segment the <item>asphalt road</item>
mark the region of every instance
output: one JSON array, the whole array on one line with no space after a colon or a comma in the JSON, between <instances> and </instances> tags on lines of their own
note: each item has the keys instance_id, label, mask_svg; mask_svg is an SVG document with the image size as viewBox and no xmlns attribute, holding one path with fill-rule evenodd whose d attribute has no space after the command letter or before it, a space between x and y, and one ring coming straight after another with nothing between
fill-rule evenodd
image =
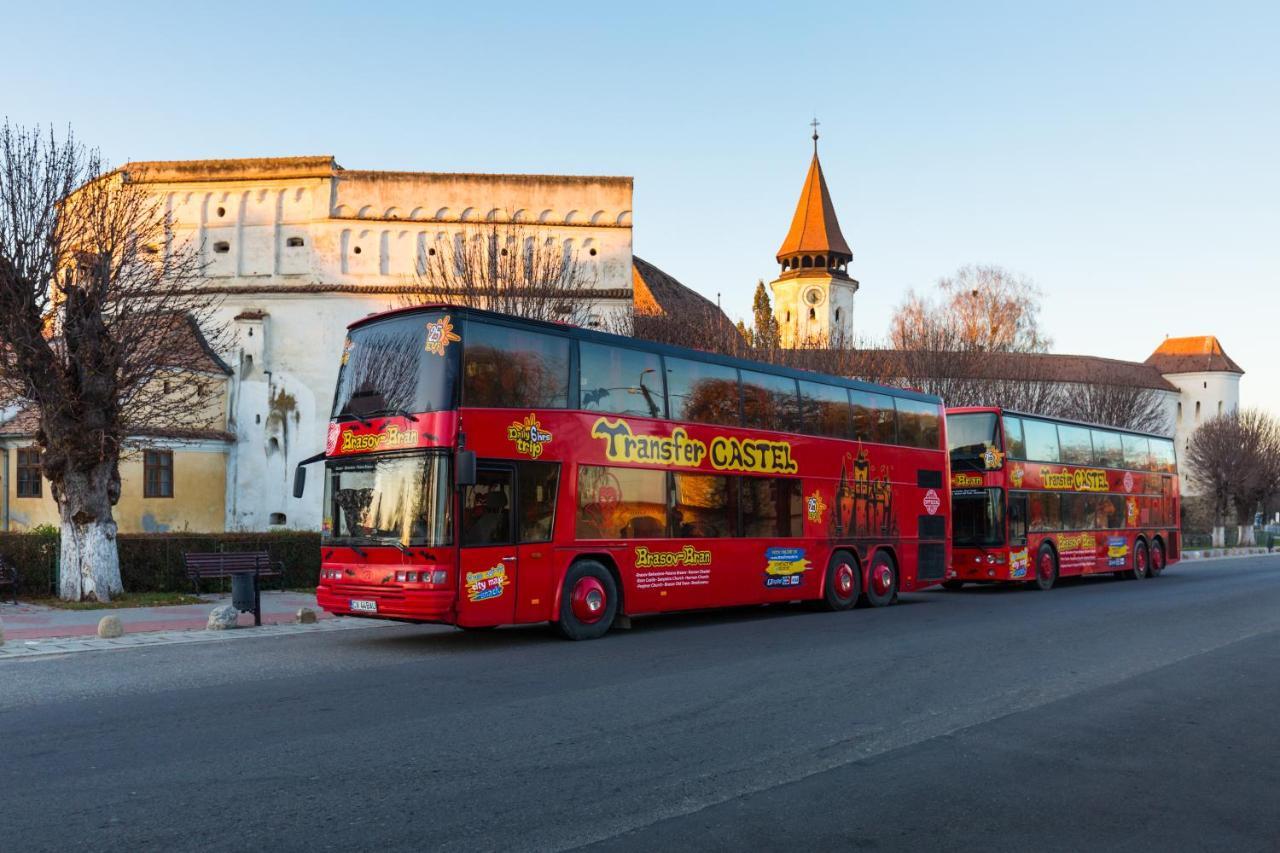
<instances>
[{"instance_id":1,"label":"asphalt road","mask_svg":"<svg viewBox=\"0 0 1280 853\"><path fill-rule=\"evenodd\" d=\"M1276 850L1280 841L1280 557L1276 556L1177 565L1156 581L1070 581L1049 593L999 589L915 594L891 608L831 614L776 608L650 618L600 641L570 644L537 627L472 633L415 625L247 641L98 652L0 662L0 850L358 849L671 849Z\"/></svg>"}]
</instances>

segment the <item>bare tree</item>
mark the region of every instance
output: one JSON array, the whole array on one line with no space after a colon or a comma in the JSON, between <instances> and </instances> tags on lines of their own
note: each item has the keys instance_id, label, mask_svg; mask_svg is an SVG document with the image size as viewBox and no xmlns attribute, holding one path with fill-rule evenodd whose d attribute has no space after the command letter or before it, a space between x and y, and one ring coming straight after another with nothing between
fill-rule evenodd
<instances>
[{"instance_id":1,"label":"bare tree","mask_svg":"<svg viewBox=\"0 0 1280 853\"><path fill-rule=\"evenodd\" d=\"M1228 510L1233 509L1239 532L1239 544L1252 544L1252 523L1254 513L1266 506L1280 491L1280 425L1276 419L1257 409L1247 409L1215 417L1201 424L1192 435L1184 458L1196 483L1211 500L1213 511L1213 544L1218 547L1225 544L1225 527Z\"/></svg>"},{"instance_id":2,"label":"bare tree","mask_svg":"<svg viewBox=\"0 0 1280 853\"><path fill-rule=\"evenodd\" d=\"M448 301L516 316L587 326L595 319L599 304L597 263L589 256L584 258L580 248L570 240L560 240L546 231L517 221L466 225L449 238L436 240L421 251L416 272L401 299L407 306L436 301Z\"/></svg>"},{"instance_id":3,"label":"bare tree","mask_svg":"<svg viewBox=\"0 0 1280 853\"><path fill-rule=\"evenodd\" d=\"M1059 416L1134 430L1164 434L1169 432L1170 424L1164 395L1157 389L1121 383L1118 377L1103 370L1094 381L1063 386L1056 412Z\"/></svg>"},{"instance_id":4,"label":"bare tree","mask_svg":"<svg viewBox=\"0 0 1280 853\"><path fill-rule=\"evenodd\" d=\"M950 339L948 349L959 351L1047 352L1051 343L1039 327L1041 290L1029 279L993 265L971 265L960 268L953 276L940 279L937 286L937 298L922 297L911 290L891 321L890 338L892 347L906 350L937 347L939 336Z\"/></svg>"},{"instance_id":5,"label":"bare tree","mask_svg":"<svg viewBox=\"0 0 1280 853\"><path fill-rule=\"evenodd\" d=\"M194 326L211 346L220 346L225 331L211 321L215 303L195 287L200 277L199 254L192 245L175 242L162 203L122 171L107 172L97 151L85 149L69 132L65 139L5 123L0 131L0 373L4 396L38 412L37 446L61 519L61 596L72 601L93 596L104 601L122 591L112 509L120 495L119 461L131 434L162 428L169 432L204 428L212 412L199 374L208 356L188 331Z\"/></svg>"}]
</instances>

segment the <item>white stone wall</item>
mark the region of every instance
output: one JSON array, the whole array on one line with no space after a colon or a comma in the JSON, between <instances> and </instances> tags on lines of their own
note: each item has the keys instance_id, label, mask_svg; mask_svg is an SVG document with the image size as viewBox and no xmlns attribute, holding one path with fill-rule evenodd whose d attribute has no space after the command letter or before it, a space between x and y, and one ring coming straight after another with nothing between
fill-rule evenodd
<instances>
[{"instance_id":1,"label":"white stone wall","mask_svg":"<svg viewBox=\"0 0 1280 853\"><path fill-rule=\"evenodd\" d=\"M1197 494L1198 490L1186 475L1182 460L1190 441L1191 436L1200 424L1220 414L1227 414L1238 409L1240 374L1228 372L1197 372L1193 373L1165 374L1165 379L1180 389L1170 422L1174 424L1180 471L1184 477L1184 494Z\"/></svg>"},{"instance_id":2,"label":"white stone wall","mask_svg":"<svg viewBox=\"0 0 1280 853\"><path fill-rule=\"evenodd\" d=\"M631 291L631 184L630 180L565 177L453 175L337 171L332 177L273 178L266 174L251 180L192 180L153 184L174 223L174 241L195 240L206 266L207 286L223 293L218 315L237 330L233 351L221 354L235 374L229 386L229 429L237 438L227 466L227 529L261 530L273 526L312 530L319 527L322 483L318 468L312 471L303 500L292 498L292 473L297 461L322 451L345 328L358 318L401 305L393 289L410 281L433 241L450 240L471 223L514 220L528 223L543 235L579 251L580 258L598 268L597 288ZM631 316L630 298L601 301L602 323Z\"/></svg>"},{"instance_id":3,"label":"white stone wall","mask_svg":"<svg viewBox=\"0 0 1280 853\"><path fill-rule=\"evenodd\" d=\"M827 275L780 278L771 283L774 313L779 325L781 342L785 348L814 341L853 340L853 323L856 283ZM819 292L819 300L813 305L805 297L812 290Z\"/></svg>"}]
</instances>

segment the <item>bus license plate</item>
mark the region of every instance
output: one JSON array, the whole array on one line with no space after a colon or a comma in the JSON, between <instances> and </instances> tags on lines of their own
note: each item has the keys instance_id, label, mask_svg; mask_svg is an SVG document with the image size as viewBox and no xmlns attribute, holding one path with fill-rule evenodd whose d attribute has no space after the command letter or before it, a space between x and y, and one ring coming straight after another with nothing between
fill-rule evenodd
<instances>
[{"instance_id":1,"label":"bus license plate","mask_svg":"<svg viewBox=\"0 0 1280 853\"><path fill-rule=\"evenodd\" d=\"M349 602L351 611L372 612L377 612L377 602L373 600L353 600Z\"/></svg>"}]
</instances>

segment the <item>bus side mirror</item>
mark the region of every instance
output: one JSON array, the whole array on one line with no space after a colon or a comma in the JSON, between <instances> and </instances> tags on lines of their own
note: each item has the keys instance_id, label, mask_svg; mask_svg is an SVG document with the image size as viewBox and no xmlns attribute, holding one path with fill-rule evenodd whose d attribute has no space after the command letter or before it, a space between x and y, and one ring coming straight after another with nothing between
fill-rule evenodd
<instances>
[{"instance_id":1,"label":"bus side mirror","mask_svg":"<svg viewBox=\"0 0 1280 853\"><path fill-rule=\"evenodd\" d=\"M293 485L293 496L296 500L302 498L305 490L306 476L306 469L304 465L300 464L295 468L295 475Z\"/></svg>"},{"instance_id":2,"label":"bus side mirror","mask_svg":"<svg viewBox=\"0 0 1280 853\"><path fill-rule=\"evenodd\" d=\"M458 450L455 459L455 483L456 487L473 486L476 482L476 455L474 451L468 450Z\"/></svg>"}]
</instances>

